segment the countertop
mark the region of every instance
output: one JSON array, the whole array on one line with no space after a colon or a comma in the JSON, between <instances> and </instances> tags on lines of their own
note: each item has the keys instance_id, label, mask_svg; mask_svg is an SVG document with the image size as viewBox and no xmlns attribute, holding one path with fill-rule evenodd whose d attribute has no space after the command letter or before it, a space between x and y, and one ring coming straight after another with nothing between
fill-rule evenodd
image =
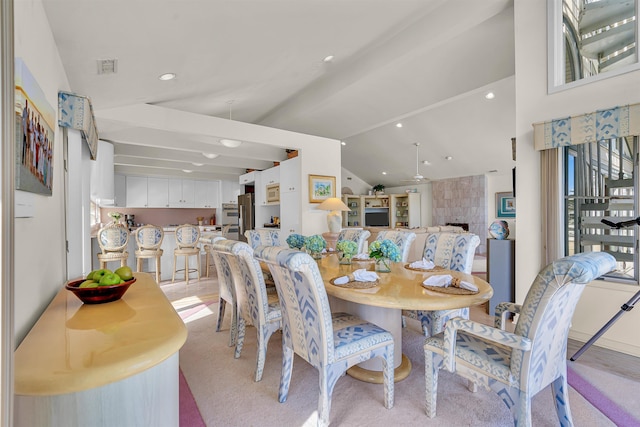
<instances>
[{"instance_id":1,"label":"countertop","mask_svg":"<svg viewBox=\"0 0 640 427\"><path fill-rule=\"evenodd\" d=\"M187 328L151 275L147 273L133 273L137 280L132 284L121 300L103 304L85 305L63 286L15 352L15 393L19 395L42 396L76 392L98 387L130 377L157 365L178 351L187 339Z\"/></svg>"}]
</instances>

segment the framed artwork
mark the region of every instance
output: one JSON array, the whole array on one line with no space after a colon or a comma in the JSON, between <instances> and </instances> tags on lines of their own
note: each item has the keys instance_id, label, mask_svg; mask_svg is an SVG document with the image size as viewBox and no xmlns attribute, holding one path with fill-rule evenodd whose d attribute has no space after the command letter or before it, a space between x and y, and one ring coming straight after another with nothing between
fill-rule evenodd
<instances>
[{"instance_id":1,"label":"framed artwork","mask_svg":"<svg viewBox=\"0 0 640 427\"><path fill-rule=\"evenodd\" d=\"M16 176L16 189L52 196L55 110L47 101L43 91L24 63L20 58L15 58L15 95L16 153L15 166Z\"/></svg>"},{"instance_id":2,"label":"framed artwork","mask_svg":"<svg viewBox=\"0 0 640 427\"><path fill-rule=\"evenodd\" d=\"M496 195L496 218L515 218L516 214L515 198L512 192L497 192Z\"/></svg>"},{"instance_id":3,"label":"framed artwork","mask_svg":"<svg viewBox=\"0 0 640 427\"><path fill-rule=\"evenodd\" d=\"M336 178L333 176L309 175L309 203L320 203L329 198L336 196Z\"/></svg>"}]
</instances>

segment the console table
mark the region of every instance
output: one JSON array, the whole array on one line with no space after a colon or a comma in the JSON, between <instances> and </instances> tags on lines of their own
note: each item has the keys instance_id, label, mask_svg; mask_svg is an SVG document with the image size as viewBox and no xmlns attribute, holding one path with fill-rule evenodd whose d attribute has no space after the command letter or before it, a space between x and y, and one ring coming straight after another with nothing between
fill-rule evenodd
<instances>
[{"instance_id":1,"label":"console table","mask_svg":"<svg viewBox=\"0 0 640 427\"><path fill-rule=\"evenodd\" d=\"M497 304L501 302L515 302L515 240L509 240L487 239L487 280L491 285L494 291L493 295L488 304L488 314L493 315Z\"/></svg>"}]
</instances>

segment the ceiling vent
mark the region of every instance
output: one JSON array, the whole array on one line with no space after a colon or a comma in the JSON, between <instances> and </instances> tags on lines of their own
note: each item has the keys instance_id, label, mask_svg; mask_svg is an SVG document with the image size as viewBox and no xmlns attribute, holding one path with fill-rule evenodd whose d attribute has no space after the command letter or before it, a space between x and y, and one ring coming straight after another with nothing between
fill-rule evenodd
<instances>
[{"instance_id":1,"label":"ceiling vent","mask_svg":"<svg viewBox=\"0 0 640 427\"><path fill-rule=\"evenodd\" d=\"M105 59L101 60L97 60L97 69L98 75L107 74L113 74L117 73L117 59Z\"/></svg>"}]
</instances>

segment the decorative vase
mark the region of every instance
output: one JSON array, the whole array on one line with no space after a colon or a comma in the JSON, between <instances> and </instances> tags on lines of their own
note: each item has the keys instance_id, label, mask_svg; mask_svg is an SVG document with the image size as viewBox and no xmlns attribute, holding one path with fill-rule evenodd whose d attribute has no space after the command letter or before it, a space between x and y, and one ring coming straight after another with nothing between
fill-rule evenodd
<instances>
[{"instance_id":1,"label":"decorative vase","mask_svg":"<svg viewBox=\"0 0 640 427\"><path fill-rule=\"evenodd\" d=\"M338 252L338 254L339 264L348 265L352 264L352 257L350 256L346 256L344 252Z\"/></svg>"},{"instance_id":2,"label":"decorative vase","mask_svg":"<svg viewBox=\"0 0 640 427\"><path fill-rule=\"evenodd\" d=\"M391 270L391 261L389 258L383 257L381 258L376 259L375 266L375 271L380 272L390 272Z\"/></svg>"}]
</instances>

